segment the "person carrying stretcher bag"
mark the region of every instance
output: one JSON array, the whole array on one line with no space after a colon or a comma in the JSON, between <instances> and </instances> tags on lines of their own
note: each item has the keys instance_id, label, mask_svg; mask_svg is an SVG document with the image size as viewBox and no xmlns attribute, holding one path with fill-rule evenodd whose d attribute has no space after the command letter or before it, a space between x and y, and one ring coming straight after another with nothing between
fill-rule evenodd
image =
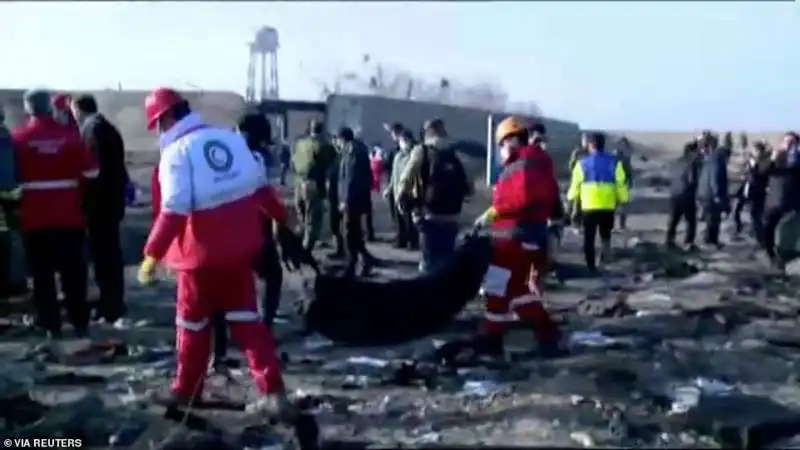
<instances>
[{"instance_id":1,"label":"person carrying stretcher bag","mask_svg":"<svg viewBox=\"0 0 800 450\"><path fill-rule=\"evenodd\" d=\"M475 221L476 227L489 227L492 240L492 259L484 279L482 291L486 298L486 311L481 332L479 351L495 354L503 352L503 336L508 323L518 320L530 325L539 345L541 355L552 356L562 353L560 347L561 331L541 304L543 295L541 277L548 271L548 221L558 199L558 188L550 156L538 146L528 144L528 130L522 119L511 116L497 126L495 139L499 148L502 171L493 190L491 207Z\"/></svg>"}]
</instances>

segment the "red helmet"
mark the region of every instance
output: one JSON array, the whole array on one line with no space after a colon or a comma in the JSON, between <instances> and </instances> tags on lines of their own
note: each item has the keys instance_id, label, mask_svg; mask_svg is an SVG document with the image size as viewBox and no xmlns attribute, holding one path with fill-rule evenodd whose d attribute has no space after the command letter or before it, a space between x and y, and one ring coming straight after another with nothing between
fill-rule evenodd
<instances>
[{"instance_id":1,"label":"red helmet","mask_svg":"<svg viewBox=\"0 0 800 450\"><path fill-rule=\"evenodd\" d=\"M63 111L68 110L72 99L70 95L62 93L63 94L57 94L52 96L51 101L53 108L57 111Z\"/></svg>"},{"instance_id":2,"label":"red helmet","mask_svg":"<svg viewBox=\"0 0 800 450\"><path fill-rule=\"evenodd\" d=\"M144 108L147 121L147 129L150 130L154 129L157 122L160 118L172 108L185 100L178 92L170 88L157 88L150 93L144 100Z\"/></svg>"}]
</instances>

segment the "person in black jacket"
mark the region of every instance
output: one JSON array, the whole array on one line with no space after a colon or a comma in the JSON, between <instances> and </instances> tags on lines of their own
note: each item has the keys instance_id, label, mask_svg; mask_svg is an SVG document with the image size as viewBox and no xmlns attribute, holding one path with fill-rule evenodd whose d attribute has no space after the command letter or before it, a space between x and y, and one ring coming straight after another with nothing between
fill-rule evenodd
<instances>
[{"instance_id":1,"label":"person in black jacket","mask_svg":"<svg viewBox=\"0 0 800 450\"><path fill-rule=\"evenodd\" d=\"M280 302L283 277L283 270L276 237L276 225L272 220L263 219L262 224L264 242L254 264L254 268L257 275L265 284L264 293L258 306L262 319L267 326L271 327L276 316ZM264 115L257 113L251 113L243 116L239 121L237 129L244 138L254 155L264 166L264 170L267 170L266 156L269 152L269 147L272 143L271 125ZM227 329L227 324L223 315L218 315L213 318L214 348L212 367L217 371L224 371L226 367L226 357L228 344Z\"/></svg>"},{"instance_id":2,"label":"person in black jacket","mask_svg":"<svg viewBox=\"0 0 800 450\"><path fill-rule=\"evenodd\" d=\"M768 178L765 173L765 168L769 163L769 156L765 142L756 142L753 147L754 153L748 156L745 168L746 172L744 181L736 193L736 203L732 213L736 234L741 233L743 226L741 215L745 205L749 205L749 209L752 231L757 242L761 243L763 236L763 223L764 205Z\"/></svg>"},{"instance_id":3,"label":"person in black jacket","mask_svg":"<svg viewBox=\"0 0 800 450\"><path fill-rule=\"evenodd\" d=\"M783 269L785 256L778 253L775 244L776 230L782 219L792 212L797 211L800 206L800 147L799 149L800 139L796 133L788 131L785 135L781 146L772 153L769 163L764 165L763 172L767 177L767 193L765 201L765 207L763 237L762 245L774 267Z\"/></svg>"},{"instance_id":4,"label":"person in black jacket","mask_svg":"<svg viewBox=\"0 0 800 450\"><path fill-rule=\"evenodd\" d=\"M683 154L673 167L671 175L670 194L670 209L666 235L666 247L676 249L675 239L677 228L681 220L686 222L685 244L689 250L695 249L695 240L697 224L697 193L699 174L701 166L701 161L697 152L697 141L692 141L684 145Z\"/></svg>"},{"instance_id":5,"label":"person in black jacket","mask_svg":"<svg viewBox=\"0 0 800 450\"><path fill-rule=\"evenodd\" d=\"M347 276L353 276L360 256L362 257L362 276L368 276L375 263L375 258L367 251L363 227L363 218L370 208L371 197L372 174L370 169L369 152L365 145L359 140L355 139L352 129L343 126L337 134L337 145L340 149L338 188L339 209L343 215L344 223L344 232L348 255Z\"/></svg>"},{"instance_id":6,"label":"person in black jacket","mask_svg":"<svg viewBox=\"0 0 800 450\"><path fill-rule=\"evenodd\" d=\"M727 156L724 149L718 147L716 137L709 132L704 132L699 142L699 149L703 158L698 182L698 198L706 219L706 226L703 239L705 244L719 248L722 247L719 236L722 214L730 211L729 204L727 167Z\"/></svg>"},{"instance_id":7,"label":"person in black jacket","mask_svg":"<svg viewBox=\"0 0 800 450\"><path fill-rule=\"evenodd\" d=\"M130 181L126 166L124 143L121 135L115 126L99 113L96 101L91 95L81 95L73 100L71 104L72 113L79 126L81 137L97 159L99 168L99 177L90 184L84 209L87 220L90 247L95 278L100 294L96 315L108 322L115 322L126 314L127 310L124 299L124 270L121 246L120 227L126 210L126 189Z\"/></svg>"}]
</instances>

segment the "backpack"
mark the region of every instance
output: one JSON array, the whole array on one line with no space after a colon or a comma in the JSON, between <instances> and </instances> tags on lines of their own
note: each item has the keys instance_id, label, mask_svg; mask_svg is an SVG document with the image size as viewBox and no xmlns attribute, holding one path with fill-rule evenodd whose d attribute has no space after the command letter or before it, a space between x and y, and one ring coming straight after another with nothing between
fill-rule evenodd
<instances>
[{"instance_id":1,"label":"backpack","mask_svg":"<svg viewBox=\"0 0 800 450\"><path fill-rule=\"evenodd\" d=\"M437 150L432 150L427 146L423 146L423 158L420 176L421 197L420 202L422 207L431 213L435 214L452 215L460 213L467 193L468 180L463 166L453 147Z\"/></svg>"}]
</instances>

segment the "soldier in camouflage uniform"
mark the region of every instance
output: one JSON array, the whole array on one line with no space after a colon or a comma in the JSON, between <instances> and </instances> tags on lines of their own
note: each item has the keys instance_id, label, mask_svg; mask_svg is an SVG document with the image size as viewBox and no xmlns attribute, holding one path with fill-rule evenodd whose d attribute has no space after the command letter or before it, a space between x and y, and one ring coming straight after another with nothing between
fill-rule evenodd
<instances>
[{"instance_id":1,"label":"soldier in camouflage uniform","mask_svg":"<svg viewBox=\"0 0 800 450\"><path fill-rule=\"evenodd\" d=\"M326 196L326 185L331 165L335 159L336 151L324 134L324 125L314 119L309 125L309 135L298 139L295 143L291 161L294 183L294 195L296 212L302 228L303 244L308 250L312 250L319 238L322 225Z\"/></svg>"}]
</instances>

